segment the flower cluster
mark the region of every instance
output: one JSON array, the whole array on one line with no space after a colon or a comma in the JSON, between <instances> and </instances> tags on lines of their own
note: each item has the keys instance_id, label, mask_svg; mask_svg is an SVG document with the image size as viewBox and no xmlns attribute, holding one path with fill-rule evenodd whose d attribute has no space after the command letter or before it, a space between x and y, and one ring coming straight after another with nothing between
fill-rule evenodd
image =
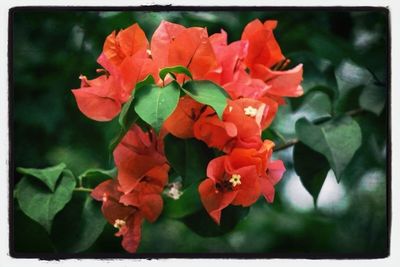
<instances>
[{"instance_id":1,"label":"flower cluster","mask_svg":"<svg viewBox=\"0 0 400 267\"><path fill-rule=\"evenodd\" d=\"M261 139L261 134L272 122L280 105L285 104L284 97L296 97L302 95L302 64L286 71L289 60L284 57L273 33L278 22L254 20L245 26L241 40L228 44L226 31L209 36L205 28L196 27L186 28L181 25L163 21L155 31L149 43L142 29L136 24L118 32L113 32L107 37L98 62L104 69L97 70L103 75L91 80L81 75L81 88L73 90L79 109L88 117L98 121L109 121L119 114L123 104L129 100L136 84L151 75L156 85L162 87L174 80L179 84L183 84L190 78L184 73L170 75L165 79L160 79L159 72L166 67L183 66L189 71L193 80L208 80L221 87L229 97L221 118L213 108L197 101L189 95L181 96L177 105L158 133L151 129L145 133L137 124L133 125L118 145L113 154L118 173L117 179L106 181L96 187L92 194L95 199L103 202L102 211L107 220L119 230L117 234L123 236L122 246L129 252L135 252L140 240L140 230L143 219L153 223L162 211L163 203L161 194L168 182L169 165L163 151L163 139L166 134L171 134L179 138L195 138L224 153L209 162L205 179L201 182L198 189L203 206L215 222L219 224L222 210L229 205L251 206L262 194L269 203L274 200L274 186L281 178L285 170L282 160L271 160L274 142Z\"/></svg>"}]
</instances>

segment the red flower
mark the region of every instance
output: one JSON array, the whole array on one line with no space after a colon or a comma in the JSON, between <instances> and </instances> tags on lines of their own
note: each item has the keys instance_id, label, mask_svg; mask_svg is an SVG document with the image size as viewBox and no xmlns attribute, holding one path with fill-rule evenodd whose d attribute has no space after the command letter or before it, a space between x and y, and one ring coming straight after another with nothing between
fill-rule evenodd
<instances>
[{"instance_id":1,"label":"red flower","mask_svg":"<svg viewBox=\"0 0 400 267\"><path fill-rule=\"evenodd\" d=\"M253 204L258 198L260 194L260 188L257 180L258 176L255 166L247 166L236 169L227 163L228 156L223 156L214 159L210 162L207 168L207 179L202 182L199 186L199 191L202 203L207 211L216 223L220 224L221 211L230 204L236 205L249 206Z\"/></svg>"},{"instance_id":2,"label":"red flower","mask_svg":"<svg viewBox=\"0 0 400 267\"><path fill-rule=\"evenodd\" d=\"M151 55L154 61L156 62L159 69L177 65L181 65L189 69L194 79L208 79L213 76L215 72L218 72L218 64L213 50L208 38L208 34L205 28L196 27L186 28L181 25L175 24L163 20L154 33L151 40ZM178 75L178 81L182 82L183 79L183 75Z\"/></svg>"},{"instance_id":3,"label":"red flower","mask_svg":"<svg viewBox=\"0 0 400 267\"><path fill-rule=\"evenodd\" d=\"M273 31L277 25L277 21L269 20L265 21L263 25L260 20L257 19L252 21L246 25L242 34L242 40L247 40L249 44L248 54L245 60L246 65L252 70L254 65L260 64L269 68L276 64L284 59L284 57L278 44L274 36Z\"/></svg>"},{"instance_id":4,"label":"red flower","mask_svg":"<svg viewBox=\"0 0 400 267\"><path fill-rule=\"evenodd\" d=\"M108 59L110 63L117 66L121 64L126 57L144 58L147 57L147 51L149 44L144 32L137 23L136 23L131 26L116 33L114 30L106 39L103 48L103 52L104 56Z\"/></svg>"},{"instance_id":5,"label":"red flower","mask_svg":"<svg viewBox=\"0 0 400 267\"><path fill-rule=\"evenodd\" d=\"M194 100L190 97L186 95L186 96L181 97L175 110L167 119L164 123L163 126L166 130L175 136L183 139L188 138L194 137L193 128L194 124L200 116L206 106Z\"/></svg>"},{"instance_id":6,"label":"red flower","mask_svg":"<svg viewBox=\"0 0 400 267\"><path fill-rule=\"evenodd\" d=\"M158 166L162 166L166 163L166 159L163 153L162 148L161 140L159 140L153 131L143 132L139 126L133 125L114 151L114 158L115 164L118 170L118 180L121 187L121 191L127 194L131 192L149 171Z\"/></svg>"},{"instance_id":7,"label":"red flower","mask_svg":"<svg viewBox=\"0 0 400 267\"><path fill-rule=\"evenodd\" d=\"M123 237L122 244L123 248L131 253L137 252L136 251L141 239L141 225L143 221L143 215L137 207L124 205L119 202L122 195L122 193L118 191L118 185L116 181L112 180L107 180L96 187L91 194L92 197L97 200L103 202L102 207L102 212L107 221L116 228L118 228L118 232L114 235Z\"/></svg>"},{"instance_id":8,"label":"red flower","mask_svg":"<svg viewBox=\"0 0 400 267\"><path fill-rule=\"evenodd\" d=\"M269 140L264 140L262 146L257 149L252 148L250 149L237 148L233 149L229 156L229 164L234 168L238 168L251 165L256 167L259 178L258 180L260 184L261 191L265 198L269 202L273 202L275 190L274 189L274 185L278 183L282 177L283 173L285 172L285 168L282 161L280 160L271 161L272 152L273 152L274 143Z\"/></svg>"},{"instance_id":9,"label":"red flower","mask_svg":"<svg viewBox=\"0 0 400 267\"><path fill-rule=\"evenodd\" d=\"M119 96L119 86L114 77L108 77L104 75L92 80L88 80L85 76L80 76L81 82L81 88L72 90L77 102L79 110L88 117L94 120L101 121L108 121L115 117L120 111L122 102Z\"/></svg>"},{"instance_id":10,"label":"red flower","mask_svg":"<svg viewBox=\"0 0 400 267\"><path fill-rule=\"evenodd\" d=\"M262 128L265 126L269 119L268 116L268 111L264 103L253 99L247 99L243 98L236 100L229 100L226 108L224 112L222 121L218 118L214 111L210 108L207 109L194 124L194 134L196 138L205 142L208 146L217 148L226 152L230 152L233 147L241 147L246 148L259 147L262 142L260 137Z\"/></svg>"},{"instance_id":11,"label":"red flower","mask_svg":"<svg viewBox=\"0 0 400 267\"><path fill-rule=\"evenodd\" d=\"M108 222L118 229L116 236L123 236L122 245L126 251L133 253L136 251L141 239L141 225L144 218L150 222L154 222L158 218L162 211L163 205L163 201L160 194L167 183L169 166L166 164L155 167L148 171L131 192L127 194L123 194L120 190L120 186L116 180L108 180L98 185L90 195L95 199L103 202L102 207L102 212Z\"/></svg>"},{"instance_id":12,"label":"red flower","mask_svg":"<svg viewBox=\"0 0 400 267\"><path fill-rule=\"evenodd\" d=\"M218 77L216 82L221 85L224 85L230 82L234 79L234 75L239 71L244 71L246 66L242 63L247 54L248 46L248 41L237 41L227 45L227 35L225 31L221 30L221 33L216 33L209 37L210 42L217 58L217 60L221 67L221 71Z\"/></svg>"}]
</instances>

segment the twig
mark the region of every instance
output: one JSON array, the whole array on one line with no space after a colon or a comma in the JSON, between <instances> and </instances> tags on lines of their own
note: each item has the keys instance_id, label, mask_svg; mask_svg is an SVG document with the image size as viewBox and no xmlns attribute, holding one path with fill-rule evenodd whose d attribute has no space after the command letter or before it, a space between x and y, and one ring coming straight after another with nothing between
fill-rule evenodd
<instances>
[{"instance_id":1,"label":"twig","mask_svg":"<svg viewBox=\"0 0 400 267\"><path fill-rule=\"evenodd\" d=\"M91 193L93 190L94 189L82 187L76 187L74 190L74 191L79 192L87 192Z\"/></svg>"}]
</instances>

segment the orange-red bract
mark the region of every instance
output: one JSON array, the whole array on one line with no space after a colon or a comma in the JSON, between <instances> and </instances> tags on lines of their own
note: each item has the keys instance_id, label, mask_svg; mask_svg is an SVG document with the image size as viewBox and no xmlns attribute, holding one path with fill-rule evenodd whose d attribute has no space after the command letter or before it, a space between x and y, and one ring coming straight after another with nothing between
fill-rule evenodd
<instances>
[{"instance_id":1,"label":"orange-red bract","mask_svg":"<svg viewBox=\"0 0 400 267\"><path fill-rule=\"evenodd\" d=\"M159 149L161 140L159 140L153 130L145 132L137 125L134 124L113 152L115 164L118 170L118 180L121 187L121 191L128 195L138 184L141 180L149 171L158 166L162 166L167 161L162 151Z\"/></svg>"},{"instance_id":2,"label":"orange-red bract","mask_svg":"<svg viewBox=\"0 0 400 267\"><path fill-rule=\"evenodd\" d=\"M274 36L273 31L277 25L277 21L270 20L265 21L264 25L260 20L256 19L247 24L243 31L241 40L247 40L249 44L248 54L245 60L246 65L252 70L253 66L257 64L263 65L269 68L284 59L284 57L278 44Z\"/></svg>"},{"instance_id":3,"label":"orange-red bract","mask_svg":"<svg viewBox=\"0 0 400 267\"><path fill-rule=\"evenodd\" d=\"M118 228L118 232L114 235L123 237L122 244L123 248L131 253L137 252L136 251L141 239L141 226L143 219L143 215L137 207L133 206L127 206L121 203L120 200L122 193L118 191L118 183L114 180L107 180L96 187L91 194L92 197L97 200L102 202L102 212L107 221L115 227Z\"/></svg>"}]
</instances>

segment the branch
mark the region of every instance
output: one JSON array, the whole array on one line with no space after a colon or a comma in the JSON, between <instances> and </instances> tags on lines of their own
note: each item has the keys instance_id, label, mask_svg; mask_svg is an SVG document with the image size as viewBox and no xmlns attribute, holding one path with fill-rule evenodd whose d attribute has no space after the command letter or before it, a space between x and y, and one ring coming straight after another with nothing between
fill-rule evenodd
<instances>
[{"instance_id":1,"label":"branch","mask_svg":"<svg viewBox=\"0 0 400 267\"><path fill-rule=\"evenodd\" d=\"M76 187L74 190L74 191L79 192L87 192L91 193L93 190L94 189L82 187Z\"/></svg>"}]
</instances>

